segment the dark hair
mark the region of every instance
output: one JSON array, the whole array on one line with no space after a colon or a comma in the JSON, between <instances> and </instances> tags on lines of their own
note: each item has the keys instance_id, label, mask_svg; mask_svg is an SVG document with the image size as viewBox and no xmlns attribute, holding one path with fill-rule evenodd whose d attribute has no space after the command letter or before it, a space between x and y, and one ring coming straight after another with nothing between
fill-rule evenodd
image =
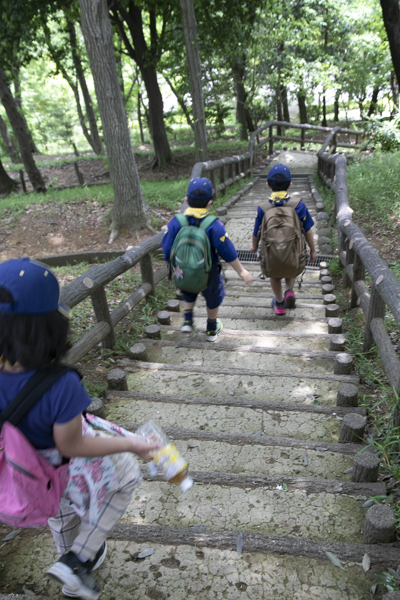
<instances>
[{"instance_id":1,"label":"dark hair","mask_svg":"<svg viewBox=\"0 0 400 600\"><path fill-rule=\"evenodd\" d=\"M7 313L0 313L0 355L3 361L7 361L13 366L16 362L22 367L28 369L43 369L53 365L57 365L70 347L68 340L69 320L58 311L35 315L27 315ZM14 302L8 291L0 287L0 302Z\"/></svg>"},{"instance_id":2,"label":"dark hair","mask_svg":"<svg viewBox=\"0 0 400 600\"><path fill-rule=\"evenodd\" d=\"M268 179L268 184L272 190L272 191L276 192L281 191L286 191L289 187L291 182L286 180L285 176L282 174L278 174L274 175L274 180L270 179Z\"/></svg>"},{"instance_id":3,"label":"dark hair","mask_svg":"<svg viewBox=\"0 0 400 600\"><path fill-rule=\"evenodd\" d=\"M187 197L187 201L190 207L197 208L206 208L208 203L213 199L208 197L204 199L204 194L203 190L193 190L191 193L192 196L196 196L196 198Z\"/></svg>"}]
</instances>

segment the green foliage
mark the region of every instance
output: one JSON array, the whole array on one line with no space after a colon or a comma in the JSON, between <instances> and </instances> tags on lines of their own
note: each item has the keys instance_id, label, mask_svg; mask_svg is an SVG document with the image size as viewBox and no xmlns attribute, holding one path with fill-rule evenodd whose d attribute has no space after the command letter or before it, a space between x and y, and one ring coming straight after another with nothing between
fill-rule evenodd
<instances>
[{"instance_id":1,"label":"green foliage","mask_svg":"<svg viewBox=\"0 0 400 600\"><path fill-rule=\"evenodd\" d=\"M390 153L377 153L372 156L364 156L347 166L349 204L355 212L355 221L361 216L363 221L372 224L383 223L392 228L400 215L400 172L399 167L400 151Z\"/></svg>"},{"instance_id":2,"label":"green foliage","mask_svg":"<svg viewBox=\"0 0 400 600\"><path fill-rule=\"evenodd\" d=\"M364 130L367 137L364 144L363 143L364 148L372 148L372 149L384 152L392 152L400 149L400 112L398 112L392 121L382 120L375 117L369 118L364 126Z\"/></svg>"}]
</instances>

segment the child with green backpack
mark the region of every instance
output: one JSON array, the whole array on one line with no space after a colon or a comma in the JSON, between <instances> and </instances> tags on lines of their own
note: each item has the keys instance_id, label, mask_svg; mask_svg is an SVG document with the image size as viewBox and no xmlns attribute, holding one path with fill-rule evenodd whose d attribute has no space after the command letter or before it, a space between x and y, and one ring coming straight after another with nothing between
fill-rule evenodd
<instances>
[{"instance_id":1,"label":"child with green backpack","mask_svg":"<svg viewBox=\"0 0 400 600\"><path fill-rule=\"evenodd\" d=\"M168 224L162 243L165 260L169 262L171 279L183 293L184 301L184 322L180 330L189 333L193 331L193 310L197 295L201 292L206 301L207 311L207 325L206 329L207 341L214 342L222 329L222 322L217 318L219 307L222 303L225 293L219 260L219 256L232 266L246 284L252 283L252 276L240 263L235 247L230 240L223 224L218 218L208 214L213 198L212 182L205 178L195 178L190 181L185 202L189 205L184 214L176 214Z\"/></svg>"}]
</instances>

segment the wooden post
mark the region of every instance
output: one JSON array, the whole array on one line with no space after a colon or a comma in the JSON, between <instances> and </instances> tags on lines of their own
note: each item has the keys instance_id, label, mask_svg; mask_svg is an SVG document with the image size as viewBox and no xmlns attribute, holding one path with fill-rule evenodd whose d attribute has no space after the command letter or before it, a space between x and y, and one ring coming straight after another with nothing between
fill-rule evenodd
<instances>
[{"instance_id":1,"label":"wooden post","mask_svg":"<svg viewBox=\"0 0 400 600\"><path fill-rule=\"evenodd\" d=\"M358 388L353 384L341 384L338 388L336 406L358 406Z\"/></svg>"},{"instance_id":2,"label":"wooden post","mask_svg":"<svg viewBox=\"0 0 400 600\"><path fill-rule=\"evenodd\" d=\"M332 293L335 289L335 285L333 284L323 284L321 290L322 295L327 295Z\"/></svg>"},{"instance_id":3,"label":"wooden post","mask_svg":"<svg viewBox=\"0 0 400 600\"><path fill-rule=\"evenodd\" d=\"M363 352L368 352L373 344L373 339L372 332L370 326L372 320L376 318L384 319L385 315L385 304L374 282L371 287L371 294L369 304L368 314L366 320L365 332L364 335Z\"/></svg>"},{"instance_id":4,"label":"wooden post","mask_svg":"<svg viewBox=\"0 0 400 600\"><path fill-rule=\"evenodd\" d=\"M335 359L334 366L334 374L341 375L345 374L347 375L351 373L353 365L353 360L350 354L343 352L337 354Z\"/></svg>"},{"instance_id":5,"label":"wooden post","mask_svg":"<svg viewBox=\"0 0 400 600\"><path fill-rule=\"evenodd\" d=\"M359 256L356 253L354 257L353 268L353 274L352 291L351 295L350 308L355 308L357 305L357 298L358 300L357 294L355 290L355 285L356 281L365 281L365 268Z\"/></svg>"},{"instance_id":6,"label":"wooden post","mask_svg":"<svg viewBox=\"0 0 400 600\"><path fill-rule=\"evenodd\" d=\"M110 327L110 331L108 335L102 340L102 347L109 349L113 348L116 342L115 334L111 319L107 301L106 293L103 285L94 292L91 295L92 302L95 314L98 322L104 322L108 323Z\"/></svg>"},{"instance_id":7,"label":"wooden post","mask_svg":"<svg viewBox=\"0 0 400 600\"><path fill-rule=\"evenodd\" d=\"M325 316L326 318L337 317L339 313L340 307L336 304L327 304L329 305L325 305Z\"/></svg>"},{"instance_id":8,"label":"wooden post","mask_svg":"<svg viewBox=\"0 0 400 600\"><path fill-rule=\"evenodd\" d=\"M327 294L323 296L323 305L335 304L337 299L337 298L335 295L331 294Z\"/></svg>"},{"instance_id":9,"label":"wooden post","mask_svg":"<svg viewBox=\"0 0 400 600\"><path fill-rule=\"evenodd\" d=\"M176 299L181 300L183 300L183 292L179 289L177 289L175 293L175 295Z\"/></svg>"},{"instance_id":10,"label":"wooden post","mask_svg":"<svg viewBox=\"0 0 400 600\"><path fill-rule=\"evenodd\" d=\"M140 261L140 265L141 273L142 283L149 283L152 289L149 295L154 297L156 293L154 279L154 275L151 256L150 254L145 255Z\"/></svg>"},{"instance_id":11,"label":"wooden post","mask_svg":"<svg viewBox=\"0 0 400 600\"><path fill-rule=\"evenodd\" d=\"M112 390L124 391L128 391L127 383L126 374L124 370L120 369L111 369L107 374L108 388Z\"/></svg>"},{"instance_id":12,"label":"wooden post","mask_svg":"<svg viewBox=\"0 0 400 600\"><path fill-rule=\"evenodd\" d=\"M330 318L328 322L328 333L331 334L338 334L342 333L342 319L338 318Z\"/></svg>"},{"instance_id":13,"label":"wooden post","mask_svg":"<svg viewBox=\"0 0 400 600\"><path fill-rule=\"evenodd\" d=\"M180 312L180 301L176 299L173 299L168 301L167 306L168 310L172 312Z\"/></svg>"},{"instance_id":14,"label":"wooden post","mask_svg":"<svg viewBox=\"0 0 400 600\"><path fill-rule=\"evenodd\" d=\"M344 336L340 334L336 334L338 335L333 335L330 340L330 345L329 349L330 351L343 352L345 348L345 344L346 340Z\"/></svg>"},{"instance_id":15,"label":"wooden post","mask_svg":"<svg viewBox=\"0 0 400 600\"><path fill-rule=\"evenodd\" d=\"M380 461L376 453L365 450L355 456L353 464L353 470L351 480L354 482L376 482L378 478Z\"/></svg>"},{"instance_id":16,"label":"wooden post","mask_svg":"<svg viewBox=\"0 0 400 600\"><path fill-rule=\"evenodd\" d=\"M347 413L343 419L339 439L339 443L362 443L366 424L366 418L361 415L357 413Z\"/></svg>"},{"instance_id":17,"label":"wooden post","mask_svg":"<svg viewBox=\"0 0 400 600\"><path fill-rule=\"evenodd\" d=\"M396 521L395 514L392 508L386 505L374 505L369 508L366 515L366 519L364 529L364 544L374 544L389 543L394 541L396 529L395 524Z\"/></svg>"},{"instance_id":18,"label":"wooden post","mask_svg":"<svg viewBox=\"0 0 400 600\"><path fill-rule=\"evenodd\" d=\"M161 330L159 326L160 325L150 325L146 327L144 332L146 336L152 339L161 339Z\"/></svg>"},{"instance_id":19,"label":"wooden post","mask_svg":"<svg viewBox=\"0 0 400 600\"><path fill-rule=\"evenodd\" d=\"M272 124L269 128L269 155L271 156L273 153L273 128Z\"/></svg>"},{"instance_id":20,"label":"wooden post","mask_svg":"<svg viewBox=\"0 0 400 600\"><path fill-rule=\"evenodd\" d=\"M133 360L139 360L143 361L148 362L148 359L146 347L143 343L137 343L139 344L135 344L129 349L128 354L129 358Z\"/></svg>"},{"instance_id":21,"label":"wooden post","mask_svg":"<svg viewBox=\"0 0 400 600\"><path fill-rule=\"evenodd\" d=\"M303 128L301 128L301 148L305 146L305 129Z\"/></svg>"},{"instance_id":22,"label":"wooden post","mask_svg":"<svg viewBox=\"0 0 400 600\"><path fill-rule=\"evenodd\" d=\"M219 179L220 183L225 183L225 166L223 163L222 166L220 168L220 172ZM226 190L225 186L222 190L222 194L225 195Z\"/></svg>"},{"instance_id":23,"label":"wooden post","mask_svg":"<svg viewBox=\"0 0 400 600\"><path fill-rule=\"evenodd\" d=\"M157 318L159 323L165 325L169 325L171 324L171 320L170 313L167 311L159 311L157 314Z\"/></svg>"},{"instance_id":24,"label":"wooden post","mask_svg":"<svg viewBox=\"0 0 400 600\"><path fill-rule=\"evenodd\" d=\"M214 200L218 199L217 198L217 191L216 187L215 172L212 168L209 174L209 178L212 183L213 188L214 192Z\"/></svg>"},{"instance_id":25,"label":"wooden post","mask_svg":"<svg viewBox=\"0 0 400 600\"><path fill-rule=\"evenodd\" d=\"M349 264L353 264L354 262L355 251L352 248L353 244L353 240L347 240L345 243L346 251L346 255L345 266L343 276L343 282L342 280L343 287L350 287L351 283L351 280L346 270L346 268Z\"/></svg>"}]
</instances>

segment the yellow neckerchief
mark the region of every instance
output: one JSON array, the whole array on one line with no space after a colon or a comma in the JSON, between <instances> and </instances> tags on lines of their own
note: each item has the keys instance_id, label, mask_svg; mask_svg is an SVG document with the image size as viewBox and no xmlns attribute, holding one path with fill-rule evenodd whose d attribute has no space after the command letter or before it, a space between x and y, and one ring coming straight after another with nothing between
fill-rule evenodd
<instances>
[{"instance_id":1,"label":"yellow neckerchief","mask_svg":"<svg viewBox=\"0 0 400 600\"><path fill-rule=\"evenodd\" d=\"M287 191L279 191L275 192L272 192L272 193L269 199L272 202L277 203L282 202L285 200L289 200L290 196L288 195Z\"/></svg>"},{"instance_id":2,"label":"yellow neckerchief","mask_svg":"<svg viewBox=\"0 0 400 600\"><path fill-rule=\"evenodd\" d=\"M201 219L208 215L208 211L209 212L207 208L199 208L189 207L185 210L184 215L187 216L191 216L197 219Z\"/></svg>"},{"instance_id":3,"label":"yellow neckerchief","mask_svg":"<svg viewBox=\"0 0 400 600\"><path fill-rule=\"evenodd\" d=\"M9 361L4 361L3 359L3 355L1 355L0 358L0 371L4 369L4 367L16 367L18 368L20 366L17 361L16 363L12 365Z\"/></svg>"}]
</instances>

